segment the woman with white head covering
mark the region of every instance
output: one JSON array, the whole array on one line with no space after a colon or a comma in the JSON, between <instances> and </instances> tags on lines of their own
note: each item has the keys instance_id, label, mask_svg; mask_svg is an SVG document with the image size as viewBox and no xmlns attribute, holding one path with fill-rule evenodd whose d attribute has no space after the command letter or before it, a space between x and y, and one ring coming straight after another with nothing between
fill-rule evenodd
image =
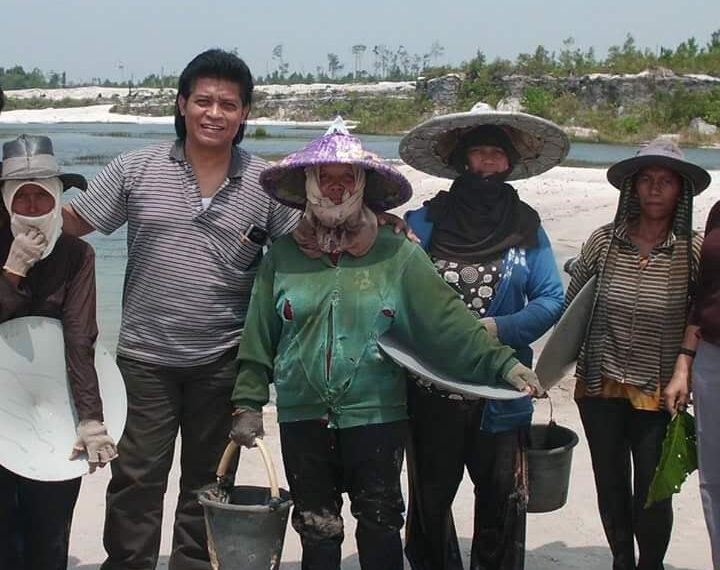
<instances>
[{"instance_id":1,"label":"woman with white head covering","mask_svg":"<svg viewBox=\"0 0 720 570\"><path fill-rule=\"evenodd\" d=\"M71 459L87 456L91 471L103 466L117 455L115 444L103 424L103 411L94 364L94 344L96 339L94 254L90 245L62 233L61 194L72 185L84 189L87 183L81 175L61 173L53 153L51 140L47 137L23 135L3 146L2 183L2 205L0 209L0 323L20 317L39 316L59 319L63 325L68 378L78 419L76 444L66 452ZM73 509L80 489L80 478L63 481L37 481L14 473L2 466L3 460L0 456L0 565L3 569L64 570L67 565L69 535Z\"/></svg>"},{"instance_id":2,"label":"woman with white head covering","mask_svg":"<svg viewBox=\"0 0 720 570\"><path fill-rule=\"evenodd\" d=\"M407 425L405 372L381 353L376 339L386 333L394 333L436 365L460 380L493 385L505 380L522 391L540 389L534 374L513 358L513 351L492 339L438 275L422 250L387 227L378 227L376 213L402 204L412 195L409 183L397 170L369 152L339 124L327 134L261 174L262 186L279 201L306 211L296 231L275 241L259 267L239 353L240 371L232 398L235 408L232 438L239 445L253 446L255 437L262 435L262 406L268 401L269 381L275 385L284 466L294 504L292 524L302 538L302 570L339 570L344 527L340 514L343 490L349 493L353 515L358 519L357 538L360 566L365 570L402 570L403 562L400 534L404 509L400 478Z\"/></svg>"}]
</instances>

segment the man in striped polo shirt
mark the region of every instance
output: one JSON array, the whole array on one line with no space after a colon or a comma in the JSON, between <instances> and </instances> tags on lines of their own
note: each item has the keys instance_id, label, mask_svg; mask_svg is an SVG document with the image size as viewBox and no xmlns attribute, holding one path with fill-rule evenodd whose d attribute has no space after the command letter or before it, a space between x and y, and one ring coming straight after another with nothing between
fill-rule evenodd
<instances>
[{"instance_id":1,"label":"man in striped polo shirt","mask_svg":"<svg viewBox=\"0 0 720 570\"><path fill-rule=\"evenodd\" d=\"M102 570L152 570L156 566L160 541L163 499L178 429L182 432L181 466L182 474L169 569L174 570L209 570L205 528L197 494L199 488L214 482L216 465L228 440L232 410L230 398L236 374L236 348L243 326L256 268L264 243L293 230L301 214L273 201L262 191L257 178L267 163L236 146L242 139L252 99L253 81L249 69L238 56L219 50L208 50L191 61L180 76L175 116L176 141L122 154L101 171L85 193L79 194L64 211L64 231L78 236L97 230L108 235L127 222L128 261L125 278L122 320L117 354L128 392L128 420L108 489L104 542L108 555Z\"/></svg>"}]
</instances>

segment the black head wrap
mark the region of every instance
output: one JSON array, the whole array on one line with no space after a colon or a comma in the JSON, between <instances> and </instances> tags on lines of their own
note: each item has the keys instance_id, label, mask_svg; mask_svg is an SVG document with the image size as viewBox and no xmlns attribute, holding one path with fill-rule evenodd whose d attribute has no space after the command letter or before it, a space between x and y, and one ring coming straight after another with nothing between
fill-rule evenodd
<instances>
[{"instance_id":1,"label":"black head wrap","mask_svg":"<svg viewBox=\"0 0 720 570\"><path fill-rule=\"evenodd\" d=\"M495 125L483 125L463 135L449 159L461 175L454 182L448 192L442 192L426 203L428 220L434 223L430 246L431 253L437 257L449 260L471 262L483 262L501 255L511 247L536 247L540 220L536 211L520 200L515 189L504 181L519 159L519 155L506 131ZM467 171L467 150L475 146L492 146L502 148L508 158L509 168L504 172L484 177Z\"/></svg>"}]
</instances>

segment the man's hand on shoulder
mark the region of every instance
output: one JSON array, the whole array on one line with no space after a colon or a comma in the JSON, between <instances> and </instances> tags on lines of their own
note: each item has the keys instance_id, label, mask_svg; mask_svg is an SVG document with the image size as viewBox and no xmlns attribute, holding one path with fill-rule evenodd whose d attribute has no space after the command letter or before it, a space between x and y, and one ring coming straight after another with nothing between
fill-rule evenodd
<instances>
[{"instance_id":1,"label":"man's hand on shoulder","mask_svg":"<svg viewBox=\"0 0 720 570\"><path fill-rule=\"evenodd\" d=\"M404 232L408 240L416 243L420 243L420 239L416 235L403 219L387 212L380 212L376 214L379 226L388 225L393 226L394 233L398 234Z\"/></svg>"}]
</instances>

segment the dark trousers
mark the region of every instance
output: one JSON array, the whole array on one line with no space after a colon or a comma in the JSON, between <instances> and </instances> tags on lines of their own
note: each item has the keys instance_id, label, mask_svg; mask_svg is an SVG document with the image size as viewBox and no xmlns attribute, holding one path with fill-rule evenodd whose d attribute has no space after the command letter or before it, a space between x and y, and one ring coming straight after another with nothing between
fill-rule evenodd
<instances>
[{"instance_id":1,"label":"dark trousers","mask_svg":"<svg viewBox=\"0 0 720 570\"><path fill-rule=\"evenodd\" d=\"M591 454L601 520L613 557L613 570L662 570L664 557L669 543L673 519L671 499L658 502L648 509L644 508L650 484L661 455L662 445L670 417L667 412L635 410L626 399L581 398L577 402ZM638 542L639 558L636 567L634 540Z\"/></svg>"},{"instance_id":2,"label":"dark trousers","mask_svg":"<svg viewBox=\"0 0 720 570\"><path fill-rule=\"evenodd\" d=\"M0 466L0 569L5 570L67 570L69 539L73 512L80 489L81 478L58 482L46 482L27 479L11 472Z\"/></svg>"},{"instance_id":3,"label":"dark trousers","mask_svg":"<svg viewBox=\"0 0 720 570\"><path fill-rule=\"evenodd\" d=\"M451 509L466 466L475 487L475 507L471 559L471 570L521 570L524 566L527 494L525 450L527 434L525 429L494 434L480 431L484 400L457 401L443 398L409 383L411 419L411 439L408 449L408 469L410 485L409 509L406 530L406 554L413 570L462 570L463 566Z\"/></svg>"},{"instance_id":4,"label":"dark trousers","mask_svg":"<svg viewBox=\"0 0 720 570\"><path fill-rule=\"evenodd\" d=\"M172 570L210 570L205 527L201 505L197 502L199 491L216 480L215 471L228 440L232 409L230 398L237 372L236 350L232 350L210 364L184 368L159 366L118 357L118 364L123 375L128 395L128 416L124 434L118 445L119 458L111 463L112 478L108 487L104 542L108 557L102 566L102 570L153 570L157 562L160 542L163 501L179 428L181 435L181 470L180 489L174 524L172 550L168 567Z\"/></svg>"},{"instance_id":5,"label":"dark trousers","mask_svg":"<svg viewBox=\"0 0 720 570\"><path fill-rule=\"evenodd\" d=\"M341 562L341 544L344 538L343 521L341 516L342 492L347 490L351 503L351 513L357 520L356 536L360 565L363 570L403 570L402 546L400 532L403 522L404 504L401 489L400 478L408 422L396 422L343 429L328 429L326 421L314 420L280 424L283 461L294 505L291 523L302 539L302 570L339 570Z\"/></svg>"}]
</instances>

